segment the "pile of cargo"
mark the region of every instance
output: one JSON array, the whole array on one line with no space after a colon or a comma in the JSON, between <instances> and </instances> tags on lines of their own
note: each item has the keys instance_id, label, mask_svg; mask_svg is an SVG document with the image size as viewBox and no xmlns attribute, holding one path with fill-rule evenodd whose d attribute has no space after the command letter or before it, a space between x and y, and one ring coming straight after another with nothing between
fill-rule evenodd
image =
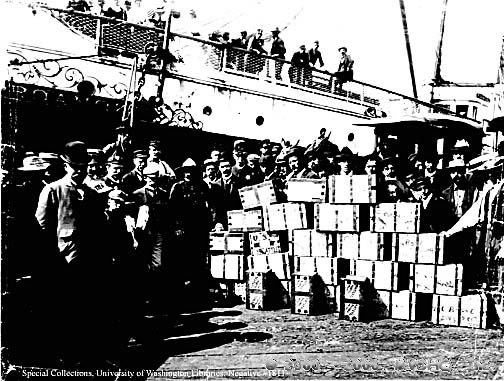
<instances>
[{"instance_id":1,"label":"pile of cargo","mask_svg":"<svg viewBox=\"0 0 504 381\"><path fill-rule=\"evenodd\" d=\"M249 309L269 310L290 307L293 313L310 315L332 313L349 320L366 321L383 318L411 320L430 320L437 324L483 328L487 327L495 317L495 304L489 294L481 293L467 294L462 264L458 263L445 247L444 236L433 233L420 233L421 207L419 203L376 203L376 177L365 175L341 176L335 175L325 179L290 179L284 192L272 181L240 189L243 210L228 211L228 231L210 233L210 256L212 276L220 281L229 293L239 296Z\"/></svg>"}]
</instances>

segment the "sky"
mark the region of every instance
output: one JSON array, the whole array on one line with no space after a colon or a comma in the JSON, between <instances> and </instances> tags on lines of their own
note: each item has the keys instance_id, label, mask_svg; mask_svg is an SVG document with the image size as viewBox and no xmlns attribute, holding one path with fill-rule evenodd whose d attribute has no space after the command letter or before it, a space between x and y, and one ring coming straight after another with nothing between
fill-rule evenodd
<instances>
[{"instance_id":1,"label":"sky","mask_svg":"<svg viewBox=\"0 0 504 381\"><path fill-rule=\"evenodd\" d=\"M346 46L355 61L355 78L367 82L411 95L412 89L401 16L399 0L253 0L249 1L225 0L204 1L194 0L171 0L172 7L183 10L181 18L174 21L174 28L186 32L189 25L204 34L216 29L230 32L233 38L244 28L250 33L259 27L267 32L279 26L287 48L287 60L301 44L311 45L314 40L319 40L326 63L326 70L335 71L339 57L338 47ZM500 51L504 34L504 0L448 0L442 60L442 75L445 80L468 83L490 83L496 81ZM426 84L430 83L435 67L435 53L439 38L441 17L444 0L405 0L405 4L417 86L420 93L428 91ZM198 23L191 24L186 9L196 9Z\"/></svg>"},{"instance_id":2,"label":"sky","mask_svg":"<svg viewBox=\"0 0 504 381\"><path fill-rule=\"evenodd\" d=\"M339 57L338 48L345 45L355 61L354 70L356 79L410 95L412 90L400 9L398 0L166 0L168 5L181 12L181 17L173 21L173 29L182 33L197 32L204 36L215 30L231 32L231 38L238 37L240 31L245 29L250 33L261 27L268 38L272 29L279 27L287 48L287 59L291 58L294 51L302 44L311 46L314 40L319 40L327 70L336 71ZM499 58L504 34L504 0L448 0L448 4L442 60L442 75L445 80L468 83L489 83L496 82ZM420 95L427 95L435 64L435 54L438 41L443 0L404 0L405 4L417 86ZM161 4L163 0L142 0L145 7L153 8ZM64 7L68 0L46 0L50 5ZM8 22L16 24L16 20L8 19L1 25L9 30ZM190 16L191 8L196 12L196 19Z\"/></svg>"}]
</instances>

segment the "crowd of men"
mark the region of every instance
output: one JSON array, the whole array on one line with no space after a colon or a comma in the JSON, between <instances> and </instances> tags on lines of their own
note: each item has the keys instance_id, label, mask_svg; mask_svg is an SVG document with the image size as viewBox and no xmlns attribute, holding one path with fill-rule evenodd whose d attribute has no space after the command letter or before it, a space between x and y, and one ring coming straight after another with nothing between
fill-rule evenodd
<instances>
[{"instance_id":1,"label":"crowd of men","mask_svg":"<svg viewBox=\"0 0 504 381\"><path fill-rule=\"evenodd\" d=\"M18 187L24 198L19 211L24 233L30 234L30 241L18 243L18 247L37 248L32 270L50 326L67 327L60 343L63 352L81 358L83 350L89 350L100 335L113 335L119 341L134 335L135 322L144 315L209 307L211 282L208 260L209 231L227 229L227 211L242 208L238 191L242 187L272 180L280 190L290 178L324 178L330 175L368 174L377 176L378 202L400 202L415 201L421 203L421 232L445 233L452 241L461 262L471 265L464 272L473 282L474 287L496 284L496 256L504 232L503 187L502 172L504 152L502 143L498 153L483 155L468 161L469 146L460 140L449 154L447 168L438 169L440 158L437 154L413 153L404 161L397 154L397 141L391 137L382 139L375 152L367 157L359 157L347 147L341 148L330 142L324 128L317 139L305 149L285 141L281 144L263 140L257 150L243 140L235 140L231 153L218 148L210 150L208 159L199 165L189 158L175 170L163 159L161 142L152 139L146 147L136 147L125 132L119 133L117 141L101 149L89 149L83 142L75 141L67 144L62 155L28 153L18 171L23 181ZM69 327L80 324L83 329L76 330Z\"/></svg>"}]
</instances>

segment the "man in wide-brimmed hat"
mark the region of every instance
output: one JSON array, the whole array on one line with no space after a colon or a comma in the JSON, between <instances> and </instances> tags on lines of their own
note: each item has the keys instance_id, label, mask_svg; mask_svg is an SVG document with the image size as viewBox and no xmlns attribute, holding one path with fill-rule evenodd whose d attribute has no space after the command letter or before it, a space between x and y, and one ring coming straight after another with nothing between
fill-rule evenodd
<instances>
[{"instance_id":1,"label":"man in wide-brimmed hat","mask_svg":"<svg viewBox=\"0 0 504 381\"><path fill-rule=\"evenodd\" d=\"M442 195L448 202L451 208L451 213L459 218L471 207L475 200L475 195L474 188L468 181L466 175L466 163L461 159L453 159L448 165L446 169L449 174L451 180L451 184L443 190Z\"/></svg>"},{"instance_id":2,"label":"man in wide-brimmed hat","mask_svg":"<svg viewBox=\"0 0 504 381\"><path fill-rule=\"evenodd\" d=\"M355 157L351 150L347 147L343 147L339 154L335 155L335 162L338 166L338 172L335 174L344 175L354 175L354 163Z\"/></svg>"},{"instance_id":3,"label":"man in wide-brimmed hat","mask_svg":"<svg viewBox=\"0 0 504 381\"><path fill-rule=\"evenodd\" d=\"M284 42L279 36L280 32L278 27L272 31L272 43L270 53L271 56L280 60L285 60L285 56L286 50ZM275 61L275 76L276 80L282 80L281 76L282 68L284 63L281 61Z\"/></svg>"},{"instance_id":4,"label":"man in wide-brimmed hat","mask_svg":"<svg viewBox=\"0 0 504 381\"><path fill-rule=\"evenodd\" d=\"M175 263L170 263L170 267L174 269L173 278L178 280L178 287L183 287L180 295L184 295L184 301L190 302L190 307L202 306L208 299L208 285L209 275L207 267L208 235L212 227L212 213L208 187L202 179L199 169L193 159L187 159L176 171L183 179L175 183L170 194L170 202L172 225L175 233L174 242L174 252L171 257Z\"/></svg>"},{"instance_id":5,"label":"man in wide-brimmed hat","mask_svg":"<svg viewBox=\"0 0 504 381\"><path fill-rule=\"evenodd\" d=\"M49 255L57 255L66 265L60 265L60 270L52 275L60 279L59 289L62 293L60 302L65 306L65 316L61 319L62 325L58 328L65 333L66 353L81 359L91 355L91 342L96 346L95 335L99 326L95 312L100 284L100 260L103 256L101 243L106 238L102 237L104 221L103 205L95 192L83 183L87 175L87 167L90 159L84 142L74 141L67 144L61 157L64 162L66 174L63 178L45 186L40 195L35 215L45 238L39 250L43 251L45 246Z\"/></svg>"}]
</instances>

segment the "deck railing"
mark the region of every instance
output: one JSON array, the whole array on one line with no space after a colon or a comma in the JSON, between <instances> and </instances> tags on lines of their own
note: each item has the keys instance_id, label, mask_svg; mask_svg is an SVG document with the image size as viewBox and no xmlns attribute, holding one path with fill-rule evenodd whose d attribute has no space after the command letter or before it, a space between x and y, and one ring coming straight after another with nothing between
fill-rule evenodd
<instances>
[{"instance_id":1,"label":"deck railing","mask_svg":"<svg viewBox=\"0 0 504 381\"><path fill-rule=\"evenodd\" d=\"M298 67L288 61L233 47L227 44L186 36L168 31L170 37L168 41L169 50L176 61L167 67L172 72L211 75L218 72L264 81L280 86L316 94L367 106L369 117L379 117L388 114L404 114L434 112L453 115L457 115L442 107L430 104L402 94L356 80L346 81L342 85L334 73L309 67ZM142 54L162 47L166 31L161 28L136 24L91 14L48 7L42 7L51 12L53 16L74 30L94 40L98 51L108 55L112 51L131 54Z\"/></svg>"}]
</instances>

